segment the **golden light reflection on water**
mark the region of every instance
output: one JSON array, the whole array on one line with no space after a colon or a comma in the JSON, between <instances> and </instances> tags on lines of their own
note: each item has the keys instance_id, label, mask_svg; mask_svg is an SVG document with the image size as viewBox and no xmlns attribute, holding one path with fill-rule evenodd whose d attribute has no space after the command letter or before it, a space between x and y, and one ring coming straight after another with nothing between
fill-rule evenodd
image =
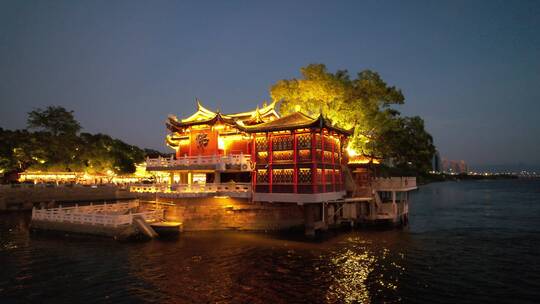
<instances>
[{"instance_id":1,"label":"golden light reflection on water","mask_svg":"<svg viewBox=\"0 0 540 304\"><path fill-rule=\"evenodd\" d=\"M331 259L337 270L333 276L334 282L329 286L326 299L330 302L335 302L338 300L348 303L358 302L365 303L370 303L370 295L366 281L373 268L376 258L366 251L359 253L348 249L344 252L340 253Z\"/></svg>"},{"instance_id":2,"label":"golden light reflection on water","mask_svg":"<svg viewBox=\"0 0 540 304\"><path fill-rule=\"evenodd\" d=\"M384 298L390 293L395 293L398 288L398 280L404 269L394 258L391 251L387 248L374 248L372 242L356 238L348 238L347 243L354 245L332 253L330 261L334 268L331 275L333 280L327 290L326 297L326 301L330 303L370 303L375 299ZM404 258L402 253L397 253L398 259Z\"/></svg>"}]
</instances>

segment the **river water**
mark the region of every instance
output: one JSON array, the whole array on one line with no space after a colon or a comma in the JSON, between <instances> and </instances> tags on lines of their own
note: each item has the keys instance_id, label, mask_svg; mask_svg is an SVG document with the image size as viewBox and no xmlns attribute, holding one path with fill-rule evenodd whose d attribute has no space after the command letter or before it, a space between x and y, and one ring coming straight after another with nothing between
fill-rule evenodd
<instances>
[{"instance_id":1,"label":"river water","mask_svg":"<svg viewBox=\"0 0 540 304\"><path fill-rule=\"evenodd\" d=\"M126 242L89 238L67 238L29 234L28 229L29 215L24 213L0 214L0 303L21 303L30 302L71 303L83 302L128 303L152 302L165 303L426 303L540 303L540 181L506 180L436 183L425 186L413 194L409 227L402 230L372 231L347 231L315 241L305 241L301 237L238 232L185 233L177 239L142 242Z\"/></svg>"}]
</instances>

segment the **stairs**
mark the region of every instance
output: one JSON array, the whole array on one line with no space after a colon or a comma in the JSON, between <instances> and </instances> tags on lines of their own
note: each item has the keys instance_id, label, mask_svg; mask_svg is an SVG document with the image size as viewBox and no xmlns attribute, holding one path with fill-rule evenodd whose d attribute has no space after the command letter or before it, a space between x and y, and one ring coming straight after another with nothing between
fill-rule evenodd
<instances>
[{"instance_id":1,"label":"stairs","mask_svg":"<svg viewBox=\"0 0 540 304\"><path fill-rule=\"evenodd\" d=\"M147 223L143 217L139 216L135 216L133 219L133 223L138 230L147 236L151 238L154 238L158 236L158 235L154 229Z\"/></svg>"}]
</instances>

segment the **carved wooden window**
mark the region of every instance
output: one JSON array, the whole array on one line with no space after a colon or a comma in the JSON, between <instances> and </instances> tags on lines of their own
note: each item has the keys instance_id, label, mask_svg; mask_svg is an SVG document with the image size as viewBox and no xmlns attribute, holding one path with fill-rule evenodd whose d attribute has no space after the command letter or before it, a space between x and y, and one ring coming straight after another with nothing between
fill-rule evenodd
<instances>
[{"instance_id":1,"label":"carved wooden window","mask_svg":"<svg viewBox=\"0 0 540 304\"><path fill-rule=\"evenodd\" d=\"M257 161L259 162L263 162L263 163L268 161L268 152L264 151L260 151L262 152L257 152Z\"/></svg>"},{"instance_id":2,"label":"carved wooden window","mask_svg":"<svg viewBox=\"0 0 540 304\"><path fill-rule=\"evenodd\" d=\"M272 138L272 149L273 151L292 150L293 148L293 137L291 136L277 136Z\"/></svg>"},{"instance_id":3,"label":"carved wooden window","mask_svg":"<svg viewBox=\"0 0 540 304\"><path fill-rule=\"evenodd\" d=\"M320 150L316 150L315 153L315 158L317 162L322 162L322 153L324 153Z\"/></svg>"},{"instance_id":4,"label":"carved wooden window","mask_svg":"<svg viewBox=\"0 0 540 304\"><path fill-rule=\"evenodd\" d=\"M265 169L261 169L257 170L256 182L259 184L269 183L268 175L268 171Z\"/></svg>"},{"instance_id":5,"label":"carved wooden window","mask_svg":"<svg viewBox=\"0 0 540 304\"><path fill-rule=\"evenodd\" d=\"M333 178L335 175L335 173L333 169L326 169L325 172L325 178L326 184L332 184L333 182Z\"/></svg>"},{"instance_id":6,"label":"carved wooden window","mask_svg":"<svg viewBox=\"0 0 540 304\"><path fill-rule=\"evenodd\" d=\"M321 149L322 147L321 135L320 134L316 134L315 137L315 145L316 149Z\"/></svg>"},{"instance_id":7,"label":"carved wooden window","mask_svg":"<svg viewBox=\"0 0 540 304\"><path fill-rule=\"evenodd\" d=\"M286 151L273 151L273 162L286 161L293 161L293 152L292 150L288 150Z\"/></svg>"},{"instance_id":8,"label":"carved wooden window","mask_svg":"<svg viewBox=\"0 0 540 304\"><path fill-rule=\"evenodd\" d=\"M318 184L322 184L322 173L323 175L322 169L316 169L315 178L316 183Z\"/></svg>"},{"instance_id":9,"label":"carved wooden window","mask_svg":"<svg viewBox=\"0 0 540 304\"><path fill-rule=\"evenodd\" d=\"M332 149L332 142L330 137L326 136L323 137L324 145L324 150L327 151L331 151Z\"/></svg>"},{"instance_id":10,"label":"carved wooden window","mask_svg":"<svg viewBox=\"0 0 540 304\"><path fill-rule=\"evenodd\" d=\"M275 184L292 184L293 182L293 176L294 170L292 169L273 169L272 172L273 174L272 179L272 183Z\"/></svg>"},{"instance_id":11,"label":"carved wooden window","mask_svg":"<svg viewBox=\"0 0 540 304\"><path fill-rule=\"evenodd\" d=\"M298 153L298 161L303 162L307 161L311 161L311 150L300 150Z\"/></svg>"},{"instance_id":12,"label":"carved wooden window","mask_svg":"<svg viewBox=\"0 0 540 304\"><path fill-rule=\"evenodd\" d=\"M297 148L298 150L305 149L311 149L311 134L307 133L309 134L303 134L297 135Z\"/></svg>"},{"instance_id":13,"label":"carved wooden window","mask_svg":"<svg viewBox=\"0 0 540 304\"><path fill-rule=\"evenodd\" d=\"M324 151L324 162L327 163L331 163L332 161L332 152L328 151Z\"/></svg>"},{"instance_id":14,"label":"carved wooden window","mask_svg":"<svg viewBox=\"0 0 540 304\"><path fill-rule=\"evenodd\" d=\"M309 168L300 168L298 174L298 183L303 184L311 184L312 182L312 178L311 169Z\"/></svg>"},{"instance_id":15,"label":"carved wooden window","mask_svg":"<svg viewBox=\"0 0 540 304\"><path fill-rule=\"evenodd\" d=\"M266 151L268 150L268 146L267 139L266 137L260 136L261 137L256 137L255 142L256 147L256 151Z\"/></svg>"},{"instance_id":16,"label":"carved wooden window","mask_svg":"<svg viewBox=\"0 0 540 304\"><path fill-rule=\"evenodd\" d=\"M341 144L339 138L336 138L335 141L335 151L339 151L341 146Z\"/></svg>"}]
</instances>

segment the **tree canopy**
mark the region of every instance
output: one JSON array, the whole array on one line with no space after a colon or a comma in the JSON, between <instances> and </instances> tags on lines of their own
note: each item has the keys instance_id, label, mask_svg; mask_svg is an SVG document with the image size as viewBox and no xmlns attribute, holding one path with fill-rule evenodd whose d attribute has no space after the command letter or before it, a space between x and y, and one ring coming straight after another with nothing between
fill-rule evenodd
<instances>
[{"instance_id":1,"label":"tree canopy","mask_svg":"<svg viewBox=\"0 0 540 304\"><path fill-rule=\"evenodd\" d=\"M28 126L40 130L35 132L30 132L26 130L8 130L0 129L0 173L21 172L25 170L56 171L75 171L93 173L104 173L113 172L117 174L135 173L135 164L143 162L145 154L143 150L135 146L127 144L122 141L103 134L78 133L81 129L79 122L75 119L72 112L60 107L51 106L44 110L39 109L28 113Z\"/></svg>"},{"instance_id":2,"label":"tree canopy","mask_svg":"<svg viewBox=\"0 0 540 304\"><path fill-rule=\"evenodd\" d=\"M80 131L81 127L79 123L75 118L72 111L69 111L60 106L49 106L45 109L36 109L28 113L27 125L29 129L38 129L50 133L55 136L62 135L74 135Z\"/></svg>"},{"instance_id":3,"label":"tree canopy","mask_svg":"<svg viewBox=\"0 0 540 304\"><path fill-rule=\"evenodd\" d=\"M423 120L418 117L409 118L400 116L400 112L391 106L403 104L405 99L402 91L394 86L389 86L375 71L365 70L358 73L355 78L351 78L347 70L340 70L334 73L329 72L324 64L312 64L301 68L301 78L280 80L271 87L270 94L274 101L281 101L280 112L284 114L300 111L313 117L317 116L321 113L339 127L347 129L355 129L350 141L350 148L357 152L370 158L391 159L401 166L412 166L422 171L426 168L427 154L433 155L434 149L431 136L425 131ZM406 147L413 150L405 151Z\"/></svg>"}]
</instances>

